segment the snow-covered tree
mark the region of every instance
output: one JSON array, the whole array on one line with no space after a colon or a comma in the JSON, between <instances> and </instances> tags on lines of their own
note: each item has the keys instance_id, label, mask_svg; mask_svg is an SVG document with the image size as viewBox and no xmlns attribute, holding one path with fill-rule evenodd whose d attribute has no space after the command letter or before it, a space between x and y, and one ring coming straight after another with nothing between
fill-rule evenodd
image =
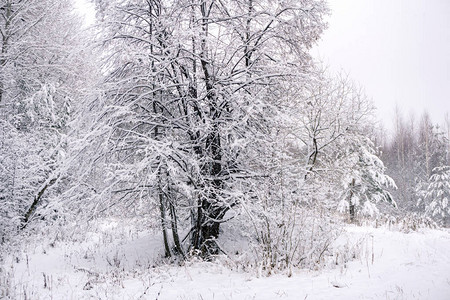
<instances>
[{"instance_id":1,"label":"snow-covered tree","mask_svg":"<svg viewBox=\"0 0 450 300\"><path fill-rule=\"evenodd\" d=\"M374 145L368 136L375 123L373 117L374 107L361 90L345 76L332 76L316 70L316 75L298 89L296 105L300 108L296 119L297 125L296 134L297 140L301 143L299 157L303 161L305 188L309 187L311 190L308 194L314 199L329 207L336 207L337 199L347 198L341 203L341 207L348 207L353 218L356 212L356 207L361 208L361 204L365 205L364 213L370 209L375 210L373 204L383 200L395 204L386 188L395 185L390 177L385 174L385 167L376 154Z\"/></svg>"},{"instance_id":2,"label":"snow-covered tree","mask_svg":"<svg viewBox=\"0 0 450 300\"><path fill-rule=\"evenodd\" d=\"M383 201L395 206L397 205L387 188L396 188L395 182L392 178L385 174L386 169L383 163L375 154L374 146L372 141L363 135L355 133L345 140L337 156L337 167L342 173L341 181L344 192L338 209L348 211L352 222L359 210L361 214L373 216L377 214L378 210L376 204Z\"/></svg>"},{"instance_id":3,"label":"snow-covered tree","mask_svg":"<svg viewBox=\"0 0 450 300\"><path fill-rule=\"evenodd\" d=\"M2 36L0 62L0 134L3 138L0 147L2 166L0 170L0 201L2 201L0 216L1 228L8 228L5 233L25 225L33 215L46 190L55 180L51 175L58 166L64 153L65 139L73 105L78 99L83 84L82 75L88 62L83 61L84 56L82 46L84 39L79 33L80 24L73 13L72 2L68 0L53 0L25 1L7 0L0 3L0 31Z\"/></svg>"},{"instance_id":4,"label":"snow-covered tree","mask_svg":"<svg viewBox=\"0 0 450 300\"><path fill-rule=\"evenodd\" d=\"M219 234L220 224L227 220L226 215L242 203L255 199L256 182L267 176L263 159L273 140L269 138L278 108L276 87L291 76L292 69L309 69L311 60L307 52L324 28L323 16L327 9L322 1L204 1L154 1L144 2L102 1L97 2L99 20L103 28L106 79L104 89L105 108L98 126L100 132L107 142L103 143L98 162L106 163L107 184L100 190L108 190L98 202L100 211L113 207L122 209L122 214L132 207L152 208L151 215L157 212L162 229L167 256L172 252L198 251L206 255L219 252L215 241ZM168 230L172 231L173 241L168 241ZM186 238L178 237L180 231L187 232Z\"/></svg>"},{"instance_id":5,"label":"snow-covered tree","mask_svg":"<svg viewBox=\"0 0 450 300\"><path fill-rule=\"evenodd\" d=\"M450 208L449 204L450 194L450 166L441 166L443 167L438 167L433 170L433 175L429 179L425 187L418 192L419 199L418 201L418 205L425 205L425 213L441 222L445 226L449 226L450 216Z\"/></svg>"}]
</instances>

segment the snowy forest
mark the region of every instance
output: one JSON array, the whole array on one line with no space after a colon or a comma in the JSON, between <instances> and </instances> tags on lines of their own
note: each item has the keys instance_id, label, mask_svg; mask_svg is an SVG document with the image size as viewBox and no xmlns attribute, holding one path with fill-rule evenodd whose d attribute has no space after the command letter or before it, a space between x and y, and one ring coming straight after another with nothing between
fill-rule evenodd
<instances>
[{"instance_id":1,"label":"snowy forest","mask_svg":"<svg viewBox=\"0 0 450 300\"><path fill-rule=\"evenodd\" d=\"M310 52L327 28L326 18L332 13L325 0L95 0L96 21L94 26L86 26L71 0L0 0L0 298L14 299L305 299L384 299L445 299L450 296L450 231L450 117L439 124L424 111L418 118L396 109L393 130L382 129L373 103L359 84L346 73L331 73ZM398 284L390 295L382 282L401 263L407 265L421 262L437 269L424 276L435 283L424 290L414 290L418 278L405 279L409 287ZM380 294L362 297L363 287L351 288L351 282L363 276L368 284L378 276L370 276L388 254L379 254L380 245L390 246L403 239L407 244L396 247L378 284ZM303 287L296 280L309 287L305 296L293 288L283 286ZM263 287L274 285L274 292L257 294ZM307 281L318 276L315 290ZM351 266L360 271L347 278ZM417 243L417 254L406 254ZM233 280L232 286L213 285ZM428 254L437 256L432 262L426 261Z\"/></svg>"}]
</instances>

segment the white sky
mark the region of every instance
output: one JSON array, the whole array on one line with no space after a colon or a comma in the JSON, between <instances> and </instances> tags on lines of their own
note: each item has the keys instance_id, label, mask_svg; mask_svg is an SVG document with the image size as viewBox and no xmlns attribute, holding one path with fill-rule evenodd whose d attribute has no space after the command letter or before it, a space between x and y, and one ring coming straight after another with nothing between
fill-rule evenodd
<instances>
[{"instance_id":1,"label":"white sky","mask_svg":"<svg viewBox=\"0 0 450 300\"><path fill-rule=\"evenodd\" d=\"M91 25L94 23L95 19L95 9L92 0L74 0L75 6L76 10L77 9L81 16L84 16L86 25Z\"/></svg>"},{"instance_id":2,"label":"white sky","mask_svg":"<svg viewBox=\"0 0 450 300\"><path fill-rule=\"evenodd\" d=\"M313 53L334 71L342 70L350 74L350 77L364 87L367 95L371 97L378 108L378 113L387 128L391 128L394 109L397 104L407 115L412 112L418 117L424 109L428 110L434 122L442 122L445 112L450 112L450 0L328 0L333 13L329 21L329 28L325 33Z\"/></svg>"}]
</instances>

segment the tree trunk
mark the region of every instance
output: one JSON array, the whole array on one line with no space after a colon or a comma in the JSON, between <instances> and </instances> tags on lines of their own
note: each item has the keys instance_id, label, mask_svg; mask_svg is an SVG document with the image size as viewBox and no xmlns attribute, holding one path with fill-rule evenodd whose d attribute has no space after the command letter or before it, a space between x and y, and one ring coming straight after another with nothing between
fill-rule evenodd
<instances>
[{"instance_id":1,"label":"tree trunk","mask_svg":"<svg viewBox=\"0 0 450 300\"><path fill-rule=\"evenodd\" d=\"M50 187L56 182L59 177L59 175L58 175L48 179L41 187L38 192L37 192L31 205L24 215L20 229L22 230L26 228L31 217L33 215L41 201L42 197L46 190Z\"/></svg>"},{"instance_id":2,"label":"tree trunk","mask_svg":"<svg viewBox=\"0 0 450 300\"><path fill-rule=\"evenodd\" d=\"M4 79L2 76L4 73L3 67L4 68L6 64L6 59L8 44L10 36L9 29L11 20L11 4L8 0L4 7L1 8L5 10L5 25L4 29L2 33L2 44L0 58L0 103L1 105L3 99L5 86Z\"/></svg>"},{"instance_id":3,"label":"tree trunk","mask_svg":"<svg viewBox=\"0 0 450 300\"><path fill-rule=\"evenodd\" d=\"M180 254L184 259L185 257L185 255L183 249L181 245L179 236L178 231L178 224L176 211L175 207L171 202L170 206L171 222L172 234L175 247L175 248L178 254Z\"/></svg>"},{"instance_id":4,"label":"tree trunk","mask_svg":"<svg viewBox=\"0 0 450 300\"><path fill-rule=\"evenodd\" d=\"M222 174L222 156L221 139L219 131L219 121L221 113L218 109L218 96L216 90L216 83L214 69L207 57L208 50L206 40L208 33L208 24L209 12L207 2L203 2L200 7L202 15L202 27L203 37L201 41L201 47L200 60L205 82L206 92L206 100L208 101L209 115L212 125L211 130L207 136L205 143L205 154L209 159L201 169L207 179L206 184L207 191L205 195L199 198L199 204L197 215L196 226L194 234L194 249L199 250L202 256L207 257L218 254L219 250L216 240L219 235L219 231L220 223L224 216L228 208L220 203L219 194L223 188L224 180L220 178Z\"/></svg>"},{"instance_id":5,"label":"tree trunk","mask_svg":"<svg viewBox=\"0 0 450 300\"><path fill-rule=\"evenodd\" d=\"M199 250L201 256L207 258L213 255L217 255L220 249L219 248L216 241L219 236L220 230L220 224L228 209L223 207L216 207L209 202L205 200L201 209L202 212L197 220L196 237L194 247L194 249Z\"/></svg>"},{"instance_id":6,"label":"tree trunk","mask_svg":"<svg viewBox=\"0 0 450 300\"><path fill-rule=\"evenodd\" d=\"M162 232L165 251L165 257L170 257L171 255L167 234L166 214L166 209L164 201L164 197L163 194L160 189L160 182L158 188L159 189L158 194L158 196L160 204L161 227Z\"/></svg>"},{"instance_id":7,"label":"tree trunk","mask_svg":"<svg viewBox=\"0 0 450 300\"><path fill-rule=\"evenodd\" d=\"M351 185L350 193L349 198L349 208L350 222L353 223L354 223L355 219L355 209L356 209L355 205L352 200L354 191L353 191L355 184L355 179L353 178Z\"/></svg>"}]
</instances>

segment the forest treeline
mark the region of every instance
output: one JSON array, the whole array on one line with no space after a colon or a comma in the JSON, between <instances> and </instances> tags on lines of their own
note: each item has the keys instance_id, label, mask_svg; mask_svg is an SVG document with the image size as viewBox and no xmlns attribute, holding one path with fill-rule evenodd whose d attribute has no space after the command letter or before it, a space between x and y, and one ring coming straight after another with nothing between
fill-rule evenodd
<instances>
[{"instance_id":1,"label":"forest treeline","mask_svg":"<svg viewBox=\"0 0 450 300\"><path fill-rule=\"evenodd\" d=\"M63 236L66 228L87 224L91 219L109 217L137 222L161 233L165 256L185 258L197 255L207 258L224 252L218 240L223 233L225 223L239 224L241 234L249 239L264 270L317 264L329 246L336 222L343 216L351 221L365 217L375 219L382 215L412 212L448 224L449 164L449 126L437 128L426 114L418 121L397 115L392 139L384 138L376 128L375 108L359 87L346 76L329 74L308 54L327 26L324 20L329 13L325 0L258 1L250 0L150 0L142 1L96 0L97 25L87 30L80 21L69 0L0 0L1 51L0 62L0 240L4 246L21 234L53 229Z\"/></svg>"},{"instance_id":2,"label":"forest treeline","mask_svg":"<svg viewBox=\"0 0 450 300\"><path fill-rule=\"evenodd\" d=\"M447 113L442 125L433 121L427 112L423 112L418 119L413 113L406 117L397 107L391 124L394 124L392 133L388 137L381 133L377 136L380 143L380 156L387 168L386 172L396 181L398 189L392 192L402 212L413 212L426 215L445 225L449 226L448 202L450 190L450 175L449 171L450 159L450 148L449 144L450 134L450 120Z\"/></svg>"}]
</instances>

